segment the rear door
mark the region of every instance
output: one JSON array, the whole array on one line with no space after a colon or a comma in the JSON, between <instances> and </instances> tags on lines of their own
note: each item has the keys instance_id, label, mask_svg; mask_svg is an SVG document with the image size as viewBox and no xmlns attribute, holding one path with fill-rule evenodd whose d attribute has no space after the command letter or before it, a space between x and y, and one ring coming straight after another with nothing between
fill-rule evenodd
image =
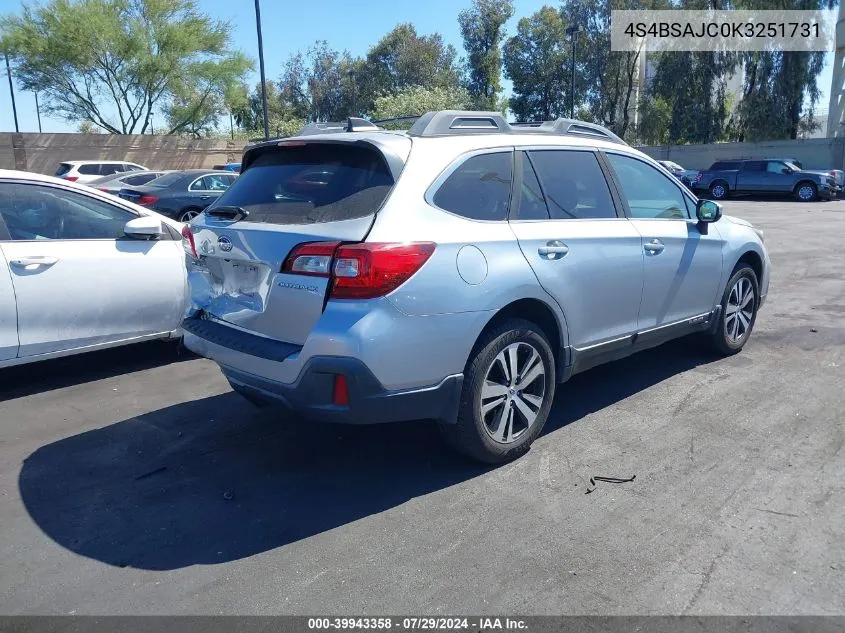
<instances>
[{"instance_id":1,"label":"rear door","mask_svg":"<svg viewBox=\"0 0 845 633\"><path fill-rule=\"evenodd\" d=\"M168 238L155 241L138 240L125 237L123 229L126 222L139 216L127 209L75 191L40 183L0 182L0 211L10 239L0 242L0 249L8 263L17 304L19 357L27 357L167 332L177 328L186 305L184 255L179 242Z\"/></svg>"},{"instance_id":2,"label":"rear door","mask_svg":"<svg viewBox=\"0 0 845 633\"><path fill-rule=\"evenodd\" d=\"M748 161L743 163L740 170L737 175L737 190L752 192L758 192L770 190L770 185L768 175L766 171L766 161Z\"/></svg>"},{"instance_id":3,"label":"rear door","mask_svg":"<svg viewBox=\"0 0 845 633\"><path fill-rule=\"evenodd\" d=\"M210 209L191 223L199 259L190 271L193 305L208 316L275 339L302 345L323 311L328 282L325 277L282 273L283 262L297 245L309 242L355 242L363 240L369 231L377 211L390 192L394 183L393 176L381 152L369 143L296 142L290 145L261 148L259 155ZM248 212L245 218L237 210Z\"/></svg>"},{"instance_id":4,"label":"rear door","mask_svg":"<svg viewBox=\"0 0 845 633\"><path fill-rule=\"evenodd\" d=\"M643 279L643 256L640 236L630 222L618 213L598 158L593 150L539 149L518 153L517 184L513 199L519 202L512 213L511 226L528 261L544 289L555 298L563 310L569 331L570 344L579 351L629 336L636 331Z\"/></svg>"}]
</instances>

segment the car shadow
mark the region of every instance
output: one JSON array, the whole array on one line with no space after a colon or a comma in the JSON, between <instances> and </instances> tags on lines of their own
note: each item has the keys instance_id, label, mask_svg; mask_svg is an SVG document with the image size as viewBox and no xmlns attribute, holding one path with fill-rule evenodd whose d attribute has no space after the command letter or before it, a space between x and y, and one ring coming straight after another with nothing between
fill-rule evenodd
<instances>
[{"instance_id":1,"label":"car shadow","mask_svg":"<svg viewBox=\"0 0 845 633\"><path fill-rule=\"evenodd\" d=\"M10 367L0 370L0 402L111 377L196 358L190 351L173 341L152 341L144 343L129 345Z\"/></svg>"},{"instance_id":2,"label":"car shadow","mask_svg":"<svg viewBox=\"0 0 845 633\"><path fill-rule=\"evenodd\" d=\"M231 392L161 409L45 445L26 458L19 475L20 495L32 519L53 541L78 554L115 566L167 571L197 564L223 563L271 550L395 507L407 501L483 475L493 467L476 464L449 451L441 442L435 424L424 422L349 427L280 420L286 413L275 408L255 409ZM578 376L562 387L545 432L552 432L676 374L713 359L680 344L671 344Z\"/></svg>"}]
</instances>

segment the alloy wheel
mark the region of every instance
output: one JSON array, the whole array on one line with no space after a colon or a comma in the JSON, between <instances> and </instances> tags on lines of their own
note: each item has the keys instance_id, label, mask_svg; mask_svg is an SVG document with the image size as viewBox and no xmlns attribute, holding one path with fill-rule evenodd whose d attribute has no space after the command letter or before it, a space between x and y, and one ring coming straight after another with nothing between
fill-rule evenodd
<instances>
[{"instance_id":1,"label":"alloy wheel","mask_svg":"<svg viewBox=\"0 0 845 633\"><path fill-rule=\"evenodd\" d=\"M180 222L186 223L198 216L200 212L196 210L190 210L184 212L180 217Z\"/></svg>"},{"instance_id":2,"label":"alloy wheel","mask_svg":"<svg viewBox=\"0 0 845 633\"><path fill-rule=\"evenodd\" d=\"M735 344L739 342L748 334L755 308L754 291L751 281L746 277L740 277L734 285L730 292L727 303L725 321L725 334L730 341Z\"/></svg>"},{"instance_id":3,"label":"alloy wheel","mask_svg":"<svg viewBox=\"0 0 845 633\"><path fill-rule=\"evenodd\" d=\"M721 199L725 197L726 192L724 186L720 185L715 185L712 189L712 193L713 197L717 199Z\"/></svg>"},{"instance_id":4,"label":"alloy wheel","mask_svg":"<svg viewBox=\"0 0 845 633\"><path fill-rule=\"evenodd\" d=\"M804 185L799 189L798 194L799 198L804 201L808 201L813 199L814 195L813 188L809 185Z\"/></svg>"},{"instance_id":5,"label":"alloy wheel","mask_svg":"<svg viewBox=\"0 0 845 633\"><path fill-rule=\"evenodd\" d=\"M542 356L534 346L525 342L518 342L507 346L495 357L486 373L480 397L480 411L483 424L490 438L499 443L508 444L515 442L533 426L542 407L546 391L546 367Z\"/></svg>"}]
</instances>

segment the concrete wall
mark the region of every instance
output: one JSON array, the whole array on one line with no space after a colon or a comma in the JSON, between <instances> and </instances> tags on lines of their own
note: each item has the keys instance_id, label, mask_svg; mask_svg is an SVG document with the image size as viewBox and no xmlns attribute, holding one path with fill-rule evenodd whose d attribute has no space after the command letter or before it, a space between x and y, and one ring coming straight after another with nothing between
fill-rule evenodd
<instances>
[{"instance_id":1,"label":"concrete wall","mask_svg":"<svg viewBox=\"0 0 845 633\"><path fill-rule=\"evenodd\" d=\"M805 169L845 169L845 138L822 138L817 139L774 141L755 143L724 143L701 145L665 146L656 146L638 147L641 151L658 160L671 160L688 169L706 169L714 162L721 159L768 158L794 158L800 161Z\"/></svg>"},{"instance_id":2,"label":"concrete wall","mask_svg":"<svg viewBox=\"0 0 845 633\"><path fill-rule=\"evenodd\" d=\"M53 175L61 161L74 160L124 160L140 164L150 168L169 169L208 168L216 164L239 162L245 142L222 139L190 139L173 136L138 135L62 134L24 134L0 133L0 169L15 169Z\"/></svg>"}]
</instances>

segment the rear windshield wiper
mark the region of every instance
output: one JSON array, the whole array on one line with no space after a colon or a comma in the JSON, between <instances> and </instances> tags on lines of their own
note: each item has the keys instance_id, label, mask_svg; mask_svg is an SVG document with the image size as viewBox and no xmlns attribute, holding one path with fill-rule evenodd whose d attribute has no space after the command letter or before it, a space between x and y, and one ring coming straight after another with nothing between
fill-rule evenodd
<instances>
[{"instance_id":1,"label":"rear windshield wiper","mask_svg":"<svg viewBox=\"0 0 845 633\"><path fill-rule=\"evenodd\" d=\"M249 212L241 207L228 205L222 205L206 210L206 215L211 216L229 219L233 221L238 221L249 216Z\"/></svg>"}]
</instances>

